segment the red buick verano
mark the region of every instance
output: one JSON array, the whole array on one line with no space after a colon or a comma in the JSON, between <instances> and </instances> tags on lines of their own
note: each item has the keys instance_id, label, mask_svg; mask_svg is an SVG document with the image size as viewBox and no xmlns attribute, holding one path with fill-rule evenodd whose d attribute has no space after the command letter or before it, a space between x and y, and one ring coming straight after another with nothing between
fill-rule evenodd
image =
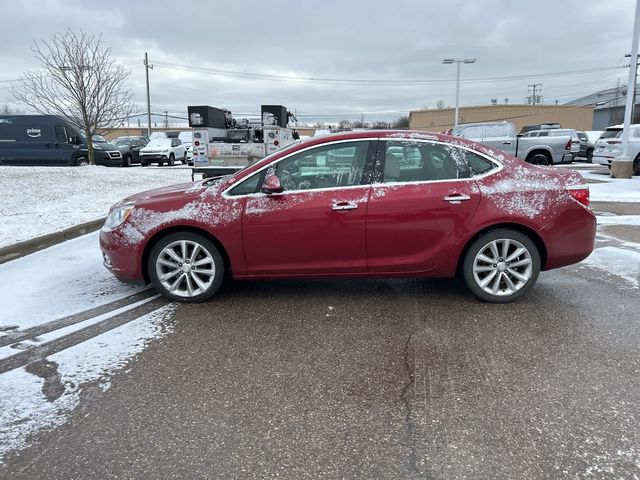
<instances>
[{"instance_id":1,"label":"red buick verano","mask_svg":"<svg viewBox=\"0 0 640 480\"><path fill-rule=\"evenodd\" d=\"M510 302L533 288L539 272L575 263L587 257L594 247L596 219L589 207L589 189L577 172L530 165L504 153L465 140L444 135L402 131L371 131L332 135L297 143L260 161L231 176L162 188L134 195L113 206L99 237L105 265L120 280L153 284L158 291L174 301L199 302L214 296L226 276L238 279L348 277L451 277L460 273L471 291L486 302Z\"/></svg>"}]
</instances>

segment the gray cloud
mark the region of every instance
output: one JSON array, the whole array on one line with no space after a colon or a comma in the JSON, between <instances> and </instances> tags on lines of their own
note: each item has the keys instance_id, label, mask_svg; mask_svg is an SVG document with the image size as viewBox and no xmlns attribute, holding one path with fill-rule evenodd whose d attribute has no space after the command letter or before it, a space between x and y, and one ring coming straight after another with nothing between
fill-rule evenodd
<instances>
[{"instance_id":1,"label":"gray cloud","mask_svg":"<svg viewBox=\"0 0 640 480\"><path fill-rule=\"evenodd\" d=\"M434 105L441 98L450 106L455 102L455 66L440 63L444 57L478 57L478 64L462 66L461 104L487 104L492 97L520 104L527 94L527 83L541 83L546 103L564 102L599 89L614 86L619 77L625 84L628 70L621 68L575 75L562 75L537 78L528 76L625 65L624 53L630 49L634 6L633 0L583 2L579 0L523 2L500 0L438 2L401 0L395 2L337 1L311 2L246 0L242 2L203 1L157 2L150 3L116 0L102 4L51 0L39 2L3 2L0 59L0 81L17 78L24 69L38 69L29 47L35 38L46 38L68 27L101 34L119 63L133 62L129 84L141 108L145 103L143 57L146 50L155 66L151 74L152 109L186 116L186 104L206 104L229 108L235 113L256 113L261 103L281 103L298 112L303 121L338 120L343 118L392 119L415 108ZM239 78L212 74L212 69L296 77L378 80L439 79L441 83L421 85L326 84L315 82ZM12 101L6 83L0 83L0 103ZM485 79L508 76L522 77L510 80L481 81Z\"/></svg>"}]
</instances>

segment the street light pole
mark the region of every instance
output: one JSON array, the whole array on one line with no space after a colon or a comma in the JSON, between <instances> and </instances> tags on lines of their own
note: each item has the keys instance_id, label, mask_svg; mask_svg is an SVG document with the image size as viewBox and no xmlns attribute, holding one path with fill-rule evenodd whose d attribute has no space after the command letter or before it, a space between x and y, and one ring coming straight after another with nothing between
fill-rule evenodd
<instances>
[{"instance_id":1,"label":"street light pole","mask_svg":"<svg viewBox=\"0 0 640 480\"><path fill-rule=\"evenodd\" d=\"M447 59L443 59L442 64L450 64L455 63L457 64L456 81L456 95L455 112L454 127L458 127L459 113L459 103L460 81L460 63L474 63L478 60L476 58L472 58L456 59L449 58Z\"/></svg>"},{"instance_id":2,"label":"street light pole","mask_svg":"<svg viewBox=\"0 0 640 480\"><path fill-rule=\"evenodd\" d=\"M634 84L635 76L635 72L630 66L626 101L624 123L622 137L622 155L612 161L610 175L613 178L631 178L634 170L633 159L629 158L628 153L628 147L630 132L631 116L634 100L634 93L636 85ZM640 28L640 0L636 0L636 5L634 27L632 42L632 50L629 59L634 60L638 58L638 48Z\"/></svg>"}]
</instances>

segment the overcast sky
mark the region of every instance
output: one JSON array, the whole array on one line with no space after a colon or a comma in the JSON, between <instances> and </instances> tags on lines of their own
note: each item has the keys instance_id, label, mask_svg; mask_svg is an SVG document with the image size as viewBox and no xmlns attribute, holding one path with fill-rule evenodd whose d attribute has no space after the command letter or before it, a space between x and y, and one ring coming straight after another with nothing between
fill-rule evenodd
<instances>
[{"instance_id":1,"label":"overcast sky","mask_svg":"<svg viewBox=\"0 0 640 480\"><path fill-rule=\"evenodd\" d=\"M443 57L477 57L477 64L462 65L461 105L489 104L492 98L522 104L532 83L540 83L545 104L562 103L628 81L625 55L631 48L635 2L631 0L501 0L433 1L429 0L357 1L266 1L254 0L149 2L113 0L102 2L39 0L0 0L0 104L13 102L6 80L18 79L23 71L39 69L30 49L34 39L47 39L69 27L102 35L118 63L131 70L128 85L141 109L145 104L143 55L146 50L155 69L150 72L152 110L186 117L186 105L208 105L228 108L235 114L256 114L261 104L282 104L297 113L301 122L330 121L365 117L365 121L394 119L416 108L435 107L440 98L449 106L455 105L455 65L442 65Z\"/></svg>"}]
</instances>

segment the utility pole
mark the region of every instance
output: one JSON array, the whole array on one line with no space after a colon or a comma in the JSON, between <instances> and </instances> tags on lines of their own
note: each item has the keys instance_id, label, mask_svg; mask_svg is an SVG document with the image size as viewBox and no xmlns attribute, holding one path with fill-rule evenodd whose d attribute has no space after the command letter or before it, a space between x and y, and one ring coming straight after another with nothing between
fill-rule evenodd
<instances>
[{"instance_id":1,"label":"utility pole","mask_svg":"<svg viewBox=\"0 0 640 480\"><path fill-rule=\"evenodd\" d=\"M168 116L168 111L165 110L165 128L168 128L169 127Z\"/></svg>"},{"instance_id":2,"label":"utility pole","mask_svg":"<svg viewBox=\"0 0 640 480\"><path fill-rule=\"evenodd\" d=\"M543 85L540 83L533 83L535 84L530 84L527 86L532 88L532 93L531 100L532 98L531 104L534 105L537 103L537 99L536 92L537 87L541 87Z\"/></svg>"},{"instance_id":3,"label":"utility pole","mask_svg":"<svg viewBox=\"0 0 640 480\"><path fill-rule=\"evenodd\" d=\"M150 100L149 77L149 69L153 69L153 65L149 65L147 52L145 52L145 56L144 63L146 75L146 83L147 105L147 119L148 121L147 134L149 138L151 135L151 119Z\"/></svg>"}]
</instances>

